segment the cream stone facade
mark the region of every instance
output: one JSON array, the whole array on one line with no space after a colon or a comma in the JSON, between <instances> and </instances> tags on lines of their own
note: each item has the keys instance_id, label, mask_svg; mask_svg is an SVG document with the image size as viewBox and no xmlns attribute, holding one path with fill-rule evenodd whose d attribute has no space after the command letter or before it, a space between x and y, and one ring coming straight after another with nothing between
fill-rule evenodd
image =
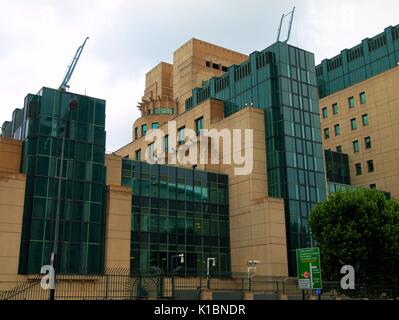
<instances>
[{"instance_id":1,"label":"cream stone facade","mask_svg":"<svg viewBox=\"0 0 399 320\"><path fill-rule=\"evenodd\" d=\"M151 129L154 124L161 125L174 118L177 111L177 104L173 97L173 88L172 77L173 65L163 62L162 62L146 74L145 81L145 91L141 102L138 102L138 108L141 113L141 117L134 122L132 133L132 140L135 140L143 135L143 126L146 126L147 130Z\"/></svg>"},{"instance_id":2,"label":"cream stone facade","mask_svg":"<svg viewBox=\"0 0 399 320\"><path fill-rule=\"evenodd\" d=\"M224 119L224 103L220 101L210 99L184 113L175 118L176 124L176 129L183 128L195 130L195 119L203 118L204 128L220 130L227 128L231 133L233 129L253 129L253 169L251 174L242 176L234 175L235 164L224 164L222 144L220 142L219 155L219 164L198 164L197 169L227 174L229 178L230 237L232 269L232 273L242 273L247 271L247 260L260 260L257 273L264 276L288 276L287 250L284 208L283 199L269 198L267 192L267 172L265 138L264 114L263 110L252 108L246 108ZM114 154L123 157L135 158L136 152L141 149L142 158L152 141L146 141L145 136L116 151ZM166 134L172 136L168 129L171 124L167 123L158 128ZM245 140L242 134L241 145L241 151L252 146L244 146ZM161 160L167 162L171 158L170 154ZM200 158L200 149L198 145L196 157ZM179 166L191 168L192 164L180 165ZM211 147L207 158L210 159ZM231 150L231 158L234 150Z\"/></svg>"},{"instance_id":3,"label":"cream stone facade","mask_svg":"<svg viewBox=\"0 0 399 320\"><path fill-rule=\"evenodd\" d=\"M161 125L172 119L177 115L185 111L185 100L191 96L191 90L214 76L219 76L223 74L226 68L234 64L238 64L246 60L248 56L204 41L192 38L173 53L173 64L161 62L146 74L144 95L141 102L138 102L138 107L141 112L141 117L134 122L132 133L132 140L135 140L143 135L142 132L143 124L149 131L154 123Z\"/></svg>"},{"instance_id":4,"label":"cream stone facade","mask_svg":"<svg viewBox=\"0 0 399 320\"><path fill-rule=\"evenodd\" d=\"M121 162L119 158L111 155L106 155L107 179L107 194L106 227L105 250L105 266L107 269L118 268L122 268L126 270L130 270L130 245L131 223L131 188L121 186Z\"/></svg>"},{"instance_id":5,"label":"cream stone facade","mask_svg":"<svg viewBox=\"0 0 399 320\"><path fill-rule=\"evenodd\" d=\"M178 102L178 113L184 112L185 108L185 100L191 96L191 89L201 86L202 82L208 80L214 76L220 76L225 72L222 70L234 64L239 64L248 59L248 56L210 43L198 39L192 38L173 53L173 96Z\"/></svg>"},{"instance_id":6,"label":"cream stone facade","mask_svg":"<svg viewBox=\"0 0 399 320\"><path fill-rule=\"evenodd\" d=\"M235 164L227 165L223 164L222 150L220 157L220 172L229 175L229 191L230 225L232 272L245 272L247 266L246 261L255 260L261 261L257 267L257 274L265 276L288 276L287 248L286 239L286 231L283 199L268 197L267 184L267 171L265 137L264 114L263 110L252 108L246 108L216 123L212 127L218 130L253 129L253 146L246 146L243 135L241 141L241 150L248 152L251 147L253 151L253 169L251 174L241 176L235 175L234 170Z\"/></svg>"},{"instance_id":7,"label":"cream stone facade","mask_svg":"<svg viewBox=\"0 0 399 320\"><path fill-rule=\"evenodd\" d=\"M18 271L22 224L24 198L26 178L24 174L19 174L20 158L22 143L21 141L0 138L0 291L8 290L14 287L16 282L20 281L25 277L18 276Z\"/></svg>"},{"instance_id":8,"label":"cream stone facade","mask_svg":"<svg viewBox=\"0 0 399 320\"><path fill-rule=\"evenodd\" d=\"M214 77L223 75L229 66L241 64L248 59L247 55L192 38L173 53L173 64L161 62L146 74L144 95L138 105L141 115L134 123L131 142L113 153L105 155L106 183L105 252L104 259L105 275L78 275L74 278L62 274L58 279L58 292L73 289L70 299L129 299L141 289L142 284L130 273L132 241L132 188L122 186L122 158L127 158L144 161L150 144L154 142L147 133L154 127L161 129L168 137L168 153L157 159L157 163L198 169L228 175L228 194L231 273L238 278L220 280L222 290L233 287L237 290L242 290L242 279L246 277L248 260L258 260L256 276L269 277L288 283L288 268L286 222L291 215L285 212L284 198L269 197L268 190L266 135L265 114L262 109L246 107L225 118L225 104L222 100L208 99L186 111L185 102L192 94L192 90ZM349 154L351 182L355 185L371 187L390 192L393 197L399 198L399 110L399 66L320 100L321 130L329 129L329 137L323 137L323 148L335 150L339 147L345 153ZM38 275L18 276L18 269L23 219L26 177L19 173L22 148L22 141L0 138L0 293L22 285L18 291L21 299L26 291L24 286L33 284L39 289ZM184 141L178 141L178 131L183 128L196 131L196 123L201 118L202 129L232 132L236 129L241 129L241 141L239 151L233 148L226 150L221 141L215 141L199 132L194 142L186 136ZM184 164L172 162L182 145L189 149L184 151L185 156L196 150L196 159L208 159L208 163ZM250 154L251 169L248 174L238 175L235 170L243 166L226 160L245 154ZM109 282L108 270L123 270L122 275L129 279L125 282ZM204 287L205 280L200 274L195 278L186 277L182 281L189 285L196 284L197 290ZM172 284L175 279L165 276L162 297L172 297ZM246 130L253 132L251 143L247 146L244 136ZM207 155L202 154L199 142L204 142L208 147ZM210 163L213 150L217 150L218 163ZM262 289L274 291L273 284L265 282ZM207 298L212 298L212 291L201 290ZM357 140L361 149L355 152L353 144ZM265 55L263 60L253 60L254 65L267 60ZM333 105L338 105L338 112L333 114ZM360 163L362 170L361 174L355 170ZM42 291L42 299L46 299L48 292ZM356 103L349 108L349 98ZM114 292L115 296L109 297L109 292ZM223 202L223 211L228 207ZM150 279L155 289L157 284ZM357 128L352 127L355 119ZM292 285L296 289L296 279Z\"/></svg>"},{"instance_id":9,"label":"cream stone facade","mask_svg":"<svg viewBox=\"0 0 399 320\"><path fill-rule=\"evenodd\" d=\"M155 67L146 74L145 85L145 90L144 94L143 99L151 99L149 98L155 99L158 97L173 97L173 65L165 62L162 62Z\"/></svg>"},{"instance_id":10,"label":"cream stone facade","mask_svg":"<svg viewBox=\"0 0 399 320\"><path fill-rule=\"evenodd\" d=\"M325 107L328 111L328 118L321 117L321 130L329 128L330 138L326 139L323 133L323 143L324 149L330 149L334 151L340 146L343 152L349 154L351 184L369 188L373 184L377 189L391 193L392 197L399 198L399 116L398 108L399 104L399 66L392 69L329 96L320 101L320 113L322 114ZM353 142L359 141L360 152L354 152ZM361 175L356 175L356 164L361 164L362 171ZM371 140L371 148L366 149L365 140L369 136ZM332 105L338 103L338 112L335 116L332 111ZM340 125L340 135L335 136L334 125ZM349 108L349 100L352 96L355 100L354 108ZM368 161L373 161L374 172L369 172ZM360 93L364 93L366 100L364 104L360 103ZM351 119L356 119L357 129L352 130ZM363 118L367 114L368 125L363 124Z\"/></svg>"},{"instance_id":11,"label":"cream stone facade","mask_svg":"<svg viewBox=\"0 0 399 320\"><path fill-rule=\"evenodd\" d=\"M135 121L133 128L132 135L132 140L135 140L143 136L143 125L145 125L148 131L152 128L153 124L162 125L176 117L173 115L147 115L141 117Z\"/></svg>"},{"instance_id":12,"label":"cream stone facade","mask_svg":"<svg viewBox=\"0 0 399 320\"><path fill-rule=\"evenodd\" d=\"M22 141L0 138L0 292L12 289L30 277L18 275L18 269L22 226L26 176L19 173L21 155ZM131 220L131 188L121 187L121 162L119 157L106 154L107 180L107 200L105 246L105 266L107 270L113 269L124 270L128 274L130 266L130 242ZM88 281L90 277L86 278L81 281Z\"/></svg>"}]
</instances>

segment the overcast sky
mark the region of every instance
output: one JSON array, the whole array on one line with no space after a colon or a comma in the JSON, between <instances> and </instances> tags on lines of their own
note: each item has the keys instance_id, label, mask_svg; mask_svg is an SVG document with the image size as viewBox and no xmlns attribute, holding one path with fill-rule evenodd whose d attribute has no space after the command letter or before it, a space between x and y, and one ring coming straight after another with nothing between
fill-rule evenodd
<instances>
[{"instance_id":1,"label":"overcast sky","mask_svg":"<svg viewBox=\"0 0 399 320\"><path fill-rule=\"evenodd\" d=\"M172 62L173 51L192 37L198 38L237 51L248 54L256 50L261 50L275 42L280 17L295 5L297 9L294 21L290 43L315 53L317 63L357 44L364 38L373 36L383 31L386 26L399 24L399 1L395 0L242 0L143 0L0 0L0 96L0 124L11 119L12 110L23 107L23 100L27 93L37 93L42 86L57 88L61 82L67 67L75 52L86 36L90 37L70 82L71 91L107 99L107 151L113 151L131 141L131 128L134 121L139 115L136 105L143 95L145 73L161 61Z\"/></svg>"}]
</instances>

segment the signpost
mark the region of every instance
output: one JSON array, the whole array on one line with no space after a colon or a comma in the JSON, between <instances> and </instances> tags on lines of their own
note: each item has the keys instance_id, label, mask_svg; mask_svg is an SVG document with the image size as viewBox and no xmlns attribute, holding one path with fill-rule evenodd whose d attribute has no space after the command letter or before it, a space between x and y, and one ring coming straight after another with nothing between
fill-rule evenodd
<instances>
[{"instance_id":1,"label":"signpost","mask_svg":"<svg viewBox=\"0 0 399 320\"><path fill-rule=\"evenodd\" d=\"M303 290L318 289L322 289L321 269L319 248L308 248L304 249L296 249L297 268L298 282L299 288Z\"/></svg>"}]
</instances>

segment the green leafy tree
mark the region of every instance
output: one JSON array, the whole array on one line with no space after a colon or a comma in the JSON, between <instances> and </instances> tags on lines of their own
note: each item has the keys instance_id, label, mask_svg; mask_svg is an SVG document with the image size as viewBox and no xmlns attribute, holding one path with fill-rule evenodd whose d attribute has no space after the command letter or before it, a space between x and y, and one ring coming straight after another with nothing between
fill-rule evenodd
<instances>
[{"instance_id":1,"label":"green leafy tree","mask_svg":"<svg viewBox=\"0 0 399 320\"><path fill-rule=\"evenodd\" d=\"M325 202L319 204L312 210L309 220L309 224L314 238L321 251L322 273L325 280L339 280L342 276L339 271L343 265L350 265L354 267L356 272L356 282L379 285L388 283L394 285L399 283L399 202L395 200L387 200L382 192L375 190L359 189L357 190L346 190L331 194Z\"/></svg>"}]
</instances>

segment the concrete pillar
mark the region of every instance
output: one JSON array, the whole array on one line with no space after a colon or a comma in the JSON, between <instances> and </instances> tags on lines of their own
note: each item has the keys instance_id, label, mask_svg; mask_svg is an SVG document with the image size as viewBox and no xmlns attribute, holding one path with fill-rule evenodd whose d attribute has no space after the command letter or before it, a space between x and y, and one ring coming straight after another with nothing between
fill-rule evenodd
<instances>
[{"instance_id":1,"label":"concrete pillar","mask_svg":"<svg viewBox=\"0 0 399 320\"><path fill-rule=\"evenodd\" d=\"M254 296L253 292L245 291L243 294L243 300L254 300Z\"/></svg>"},{"instance_id":2,"label":"concrete pillar","mask_svg":"<svg viewBox=\"0 0 399 320\"><path fill-rule=\"evenodd\" d=\"M288 300L288 295L286 294L279 294L278 296L278 300Z\"/></svg>"},{"instance_id":3,"label":"concrete pillar","mask_svg":"<svg viewBox=\"0 0 399 320\"><path fill-rule=\"evenodd\" d=\"M211 292L209 289L205 288L201 288L200 291L200 300L213 300L212 290Z\"/></svg>"}]
</instances>

